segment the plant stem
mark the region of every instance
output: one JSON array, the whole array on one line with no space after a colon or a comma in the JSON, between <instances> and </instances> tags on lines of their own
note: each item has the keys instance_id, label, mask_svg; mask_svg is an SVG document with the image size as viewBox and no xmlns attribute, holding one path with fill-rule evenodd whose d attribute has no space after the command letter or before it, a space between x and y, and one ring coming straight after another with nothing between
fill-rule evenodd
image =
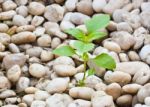
<instances>
[{"instance_id":1,"label":"plant stem","mask_svg":"<svg viewBox=\"0 0 150 107\"><path fill-rule=\"evenodd\" d=\"M86 77L86 73L87 61L84 61L84 75L82 81L83 83L85 81Z\"/></svg>"}]
</instances>

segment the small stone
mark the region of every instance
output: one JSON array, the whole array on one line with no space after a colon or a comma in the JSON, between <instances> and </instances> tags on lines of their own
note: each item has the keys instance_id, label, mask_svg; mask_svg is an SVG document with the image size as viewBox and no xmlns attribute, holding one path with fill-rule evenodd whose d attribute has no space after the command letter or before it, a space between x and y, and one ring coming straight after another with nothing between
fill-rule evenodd
<instances>
[{"instance_id":1,"label":"small stone","mask_svg":"<svg viewBox=\"0 0 150 107\"><path fill-rule=\"evenodd\" d=\"M36 27L36 28L33 33L38 37L43 36L48 34L45 34L44 34L46 30L44 27ZM50 35L48 35L48 36L49 36Z\"/></svg>"},{"instance_id":2,"label":"small stone","mask_svg":"<svg viewBox=\"0 0 150 107\"><path fill-rule=\"evenodd\" d=\"M34 87L28 87L25 89L25 93L30 94L34 94L37 90L38 92L38 89Z\"/></svg>"},{"instance_id":3,"label":"small stone","mask_svg":"<svg viewBox=\"0 0 150 107\"><path fill-rule=\"evenodd\" d=\"M46 101L46 103L47 107L68 107L68 105L74 100L67 94L59 94L57 93L49 97ZM59 103L58 104L58 102L59 102Z\"/></svg>"},{"instance_id":4,"label":"small stone","mask_svg":"<svg viewBox=\"0 0 150 107\"><path fill-rule=\"evenodd\" d=\"M108 95L103 91L98 91L94 92L91 99L92 105L92 107L115 107L114 104L112 96Z\"/></svg>"},{"instance_id":5,"label":"small stone","mask_svg":"<svg viewBox=\"0 0 150 107\"><path fill-rule=\"evenodd\" d=\"M124 105L125 106L129 105L127 106L131 106L132 102L132 96L127 94L128 95L123 95L118 98L117 100L117 104L123 106Z\"/></svg>"},{"instance_id":6,"label":"small stone","mask_svg":"<svg viewBox=\"0 0 150 107\"><path fill-rule=\"evenodd\" d=\"M78 1L79 0L72 0L74 1L70 0L68 0L65 2L65 6L68 11L74 11L76 7L76 5Z\"/></svg>"},{"instance_id":7,"label":"small stone","mask_svg":"<svg viewBox=\"0 0 150 107\"><path fill-rule=\"evenodd\" d=\"M139 54L140 58L144 61L146 61L149 65L150 63L150 57L149 52L150 54L149 48L150 50L150 45L148 45L150 44L143 46Z\"/></svg>"},{"instance_id":8,"label":"small stone","mask_svg":"<svg viewBox=\"0 0 150 107\"><path fill-rule=\"evenodd\" d=\"M5 51L5 47L1 42L0 44L0 52L1 52Z\"/></svg>"},{"instance_id":9,"label":"small stone","mask_svg":"<svg viewBox=\"0 0 150 107\"><path fill-rule=\"evenodd\" d=\"M87 107L91 107L92 106L90 101L80 99L76 99L78 100L75 100L67 106L70 107L79 107L77 106L81 107L85 107L83 106Z\"/></svg>"},{"instance_id":10,"label":"small stone","mask_svg":"<svg viewBox=\"0 0 150 107\"><path fill-rule=\"evenodd\" d=\"M142 86L138 84L134 84L136 83L132 84L128 84L122 87L123 92L130 94L136 94L138 91Z\"/></svg>"},{"instance_id":11,"label":"small stone","mask_svg":"<svg viewBox=\"0 0 150 107\"><path fill-rule=\"evenodd\" d=\"M9 0L7 1L5 1L2 5L3 10L5 11L14 10L17 6L13 1Z\"/></svg>"},{"instance_id":12,"label":"small stone","mask_svg":"<svg viewBox=\"0 0 150 107\"><path fill-rule=\"evenodd\" d=\"M126 31L130 33L134 32L133 31L132 27L126 22L122 22L118 24L117 25L117 30L120 31Z\"/></svg>"},{"instance_id":13,"label":"small stone","mask_svg":"<svg viewBox=\"0 0 150 107\"><path fill-rule=\"evenodd\" d=\"M57 75L66 77L75 75L77 71L76 70L74 66L68 65L63 65L65 64L61 65L54 65L53 67L54 73L55 71Z\"/></svg>"},{"instance_id":14,"label":"small stone","mask_svg":"<svg viewBox=\"0 0 150 107\"><path fill-rule=\"evenodd\" d=\"M94 14L93 13L92 2L90 0L84 1L86 0L83 0L77 3L77 7L76 7L78 12L91 16L90 15Z\"/></svg>"},{"instance_id":15,"label":"small stone","mask_svg":"<svg viewBox=\"0 0 150 107\"><path fill-rule=\"evenodd\" d=\"M112 96L114 100L118 98L119 96L120 98L121 92L121 86L120 85L116 83L111 83L113 84L110 84L107 86L105 91L107 94Z\"/></svg>"},{"instance_id":16,"label":"small stone","mask_svg":"<svg viewBox=\"0 0 150 107\"><path fill-rule=\"evenodd\" d=\"M32 25L37 26L41 25L44 21L44 18L41 16L34 16L31 22Z\"/></svg>"},{"instance_id":17,"label":"small stone","mask_svg":"<svg viewBox=\"0 0 150 107\"><path fill-rule=\"evenodd\" d=\"M27 31L31 31L31 32L35 30L35 27L32 25L22 25L24 26L19 26L16 30L17 33Z\"/></svg>"},{"instance_id":18,"label":"small stone","mask_svg":"<svg viewBox=\"0 0 150 107\"><path fill-rule=\"evenodd\" d=\"M150 9L148 7L150 6L150 2L143 2L141 5L141 10L144 11L150 11Z\"/></svg>"},{"instance_id":19,"label":"small stone","mask_svg":"<svg viewBox=\"0 0 150 107\"><path fill-rule=\"evenodd\" d=\"M13 18L16 14L17 13L13 10L8 10L10 11L2 12L0 14L0 20L9 20Z\"/></svg>"},{"instance_id":20,"label":"small stone","mask_svg":"<svg viewBox=\"0 0 150 107\"><path fill-rule=\"evenodd\" d=\"M28 95L24 95L22 99L22 103L23 102L29 106L31 105L34 100L34 95L32 94L26 94Z\"/></svg>"},{"instance_id":21,"label":"small stone","mask_svg":"<svg viewBox=\"0 0 150 107\"><path fill-rule=\"evenodd\" d=\"M103 7L103 12L108 14L112 14L116 9L119 9L123 6L129 2L129 0L123 1L125 0L108 0L110 1L106 4L108 5L105 5L104 9Z\"/></svg>"},{"instance_id":22,"label":"small stone","mask_svg":"<svg viewBox=\"0 0 150 107\"><path fill-rule=\"evenodd\" d=\"M119 53L121 52L121 48L120 47L117 43L112 41L113 40L107 39L109 40L106 39L103 43L104 48L109 49L107 50L113 51Z\"/></svg>"},{"instance_id":23,"label":"small stone","mask_svg":"<svg viewBox=\"0 0 150 107\"><path fill-rule=\"evenodd\" d=\"M4 67L8 70L10 68L14 65L24 66L23 65L25 64L26 60L26 56L20 53L18 54L12 54L6 55L3 59L3 63Z\"/></svg>"},{"instance_id":24,"label":"small stone","mask_svg":"<svg viewBox=\"0 0 150 107\"><path fill-rule=\"evenodd\" d=\"M36 100L32 102L31 107L46 107L46 103L44 101L40 101Z\"/></svg>"},{"instance_id":25,"label":"small stone","mask_svg":"<svg viewBox=\"0 0 150 107\"><path fill-rule=\"evenodd\" d=\"M75 25L73 24L69 21L62 21L60 25L60 29L63 31L67 30L68 29L75 28Z\"/></svg>"},{"instance_id":26,"label":"small stone","mask_svg":"<svg viewBox=\"0 0 150 107\"><path fill-rule=\"evenodd\" d=\"M4 90L6 91L2 91L0 94L0 98L3 99L16 96L16 93L12 90Z\"/></svg>"},{"instance_id":27,"label":"small stone","mask_svg":"<svg viewBox=\"0 0 150 107\"><path fill-rule=\"evenodd\" d=\"M5 45L8 45L10 42L10 36L8 34L4 33L0 33L0 42Z\"/></svg>"},{"instance_id":28,"label":"small stone","mask_svg":"<svg viewBox=\"0 0 150 107\"><path fill-rule=\"evenodd\" d=\"M51 37L50 36L45 34L46 35L43 35L37 39L37 42L39 46L45 47L49 47L51 44Z\"/></svg>"},{"instance_id":29,"label":"small stone","mask_svg":"<svg viewBox=\"0 0 150 107\"><path fill-rule=\"evenodd\" d=\"M59 45L61 44L61 42L60 38L54 37L51 42L51 46L53 50L54 49Z\"/></svg>"},{"instance_id":30,"label":"small stone","mask_svg":"<svg viewBox=\"0 0 150 107\"><path fill-rule=\"evenodd\" d=\"M3 33L7 32L9 28L7 24L1 23L0 24L0 32Z\"/></svg>"},{"instance_id":31,"label":"small stone","mask_svg":"<svg viewBox=\"0 0 150 107\"><path fill-rule=\"evenodd\" d=\"M10 43L8 47L10 51L10 52L15 53L20 53L20 51L17 45L16 45L12 43Z\"/></svg>"},{"instance_id":32,"label":"small stone","mask_svg":"<svg viewBox=\"0 0 150 107\"><path fill-rule=\"evenodd\" d=\"M26 32L21 32L17 34L13 35L11 39L12 43L18 44L22 44L34 42L36 40L36 36L31 32L25 31Z\"/></svg>"},{"instance_id":33,"label":"small stone","mask_svg":"<svg viewBox=\"0 0 150 107\"><path fill-rule=\"evenodd\" d=\"M14 97L10 98L6 98L5 101L6 103L10 103L13 104L17 103L17 97Z\"/></svg>"},{"instance_id":34,"label":"small stone","mask_svg":"<svg viewBox=\"0 0 150 107\"><path fill-rule=\"evenodd\" d=\"M63 18L64 12L64 8L57 4L53 4L48 6L47 6L45 10L44 17L50 21L55 22L61 21Z\"/></svg>"},{"instance_id":35,"label":"small stone","mask_svg":"<svg viewBox=\"0 0 150 107\"><path fill-rule=\"evenodd\" d=\"M115 82L121 84L119 85L124 85L129 83L131 80L131 76L127 73L119 71L111 72L112 71L107 71L105 74L104 78L106 82L111 83Z\"/></svg>"},{"instance_id":36,"label":"small stone","mask_svg":"<svg viewBox=\"0 0 150 107\"><path fill-rule=\"evenodd\" d=\"M77 12L74 12L70 17L70 21L75 24L78 25L84 24L84 21L90 19L90 17L81 13Z\"/></svg>"},{"instance_id":37,"label":"small stone","mask_svg":"<svg viewBox=\"0 0 150 107\"><path fill-rule=\"evenodd\" d=\"M119 53L119 57L121 62L128 62L129 60L129 59L126 53Z\"/></svg>"},{"instance_id":38,"label":"small stone","mask_svg":"<svg viewBox=\"0 0 150 107\"><path fill-rule=\"evenodd\" d=\"M8 87L8 90L11 86L11 84L9 80L4 76L0 76L0 89L7 89Z\"/></svg>"},{"instance_id":39,"label":"small stone","mask_svg":"<svg viewBox=\"0 0 150 107\"><path fill-rule=\"evenodd\" d=\"M29 9L29 13L31 13L33 15L42 15L43 14L45 10L45 6L42 4L38 2L30 2L28 9Z\"/></svg>"},{"instance_id":40,"label":"small stone","mask_svg":"<svg viewBox=\"0 0 150 107\"><path fill-rule=\"evenodd\" d=\"M43 65L39 64L35 64L37 63L30 65L29 69L29 73L34 77L39 78L44 77L46 73L46 69Z\"/></svg>"},{"instance_id":41,"label":"small stone","mask_svg":"<svg viewBox=\"0 0 150 107\"><path fill-rule=\"evenodd\" d=\"M41 54L42 50L42 48L40 47L34 47L30 48L26 50L26 54L30 56L31 57L35 57L39 58Z\"/></svg>"},{"instance_id":42,"label":"small stone","mask_svg":"<svg viewBox=\"0 0 150 107\"><path fill-rule=\"evenodd\" d=\"M39 90L40 91L36 91L34 96L36 100L43 100L44 101L50 96L48 92L47 91L43 91Z\"/></svg>"},{"instance_id":43,"label":"small stone","mask_svg":"<svg viewBox=\"0 0 150 107\"><path fill-rule=\"evenodd\" d=\"M128 54L129 59L133 61L139 61L140 59L139 55L137 55L139 54L134 51L129 51Z\"/></svg>"},{"instance_id":44,"label":"small stone","mask_svg":"<svg viewBox=\"0 0 150 107\"><path fill-rule=\"evenodd\" d=\"M61 93L65 91L67 89L68 85L68 81L66 79L62 78L56 78L54 79L48 83L45 89L46 89L46 92L47 90L50 94L57 93Z\"/></svg>"},{"instance_id":45,"label":"small stone","mask_svg":"<svg viewBox=\"0 0 150 107\"><path fill-rule=\"evenodd\" d=\"M14 1L18 4L16 5L26 5L28 2L28 0L16 0Z\"/></svg>"},{"instance_id":46,"label":"small stone","mask_svg":"<svg viewBox=\"0 0 150 107\"><path fill-rule=\"evenodd\" d=\"M69 91L69 95L74 98L85 99L86 100L90 100L92 95L94 92L95 91L91 88L87 87L73 87L75 88L71 88Z\"/></svg>"},{"instance_id":47,"label":"small stone","mask_svg":"<svg viewBox=\"0 0 150 107\"><path fill-rule=\"evenodd\" d=\"M26 25L29 23L27 21L23 16L19 15L15 15L13 18L13 24L17 26L21 26Z\"/></svg>"},{"instance_id":48,"label":"small stone","mask_svg":"<svg viewBox=\"0 0 150 107\"><path fill-rule=\"evenodd\" d=\"M17 82L19 79L21 75L21 69L19 65L15 65L13 66L7 71L7 75L8 79L12 82Z\"/></svg>"},{"instance_id":49,"label":"small stone","mask_svg":"<svg viewBox=\"0 0 150 107\"><path fill-rule=\"evenodd\" d=\"M22 16L25 17L28 15L28 8L26 6L22 5L16 8L17 15L18 14Z\"/></svg>"},{"instance_id":50,"label":"small stone","mask_svg":"<svg viewBox=\"0 0 150 107\"><path fill-rule=\"evenodd\" d=\"M148 106L150 106L150 97L146 97L144 100L145 104Z\"/></svg>"},{"instance_id":51,"label":"small stone","mask_svg":"<svg viewBox=\"0 0 150 107\"><path fill-rule=\"evenodd\" d=\"M54 57L53 53L50 51L43 50L41 53L40 57L41 59L41 61L46 62L47 62L53 59Z\"/></svg>"},{"instance_id":52,"label":"small stone","mask_svg":"<svg viewBox=\"0 0 150 107\"><path fill-rule=\"evenodd\" d=\"M26 77L20 77L20 78L17 83L16 85L17 91L18 92L23 92L28 86L29 88L30 80L30 79Z\"/></svg>"},{"instance_id":53,"label":"small stone","mask_svg":"<svg viewBox=\"0 0 150 107\"><path fill-rule=\"evenodd\" d=\"M106 0L94 0L92 5L95 12L96 10L97 13L102 11L102 10L105 6L107 4Z\"/></svg>"},{"instance_id":54,"label":"small stone","mask_svg":"<svg viewBox=\"0 0 150 107\"><path fill-rule=\"evenodd\" d=\"M57 58L56 58L53 64L54 65L59 65L63 64L64 65L68 65L75 66L75 64L73 60L72 59L72 58L65 56L61 56Z\"/></svg>"}]
</instances>

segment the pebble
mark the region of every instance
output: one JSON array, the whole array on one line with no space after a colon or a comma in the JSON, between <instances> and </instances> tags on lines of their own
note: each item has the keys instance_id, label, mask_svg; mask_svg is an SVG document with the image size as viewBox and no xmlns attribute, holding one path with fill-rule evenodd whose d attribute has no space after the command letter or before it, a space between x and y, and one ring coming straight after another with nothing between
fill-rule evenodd
<instances>
[{"instance_id":1,"label":"pebble","mask_svg":"<svg viewBox=\"0 0 150 107\"><path fill-rule=\"evenodd\" d=\"M92 6L95 12L96 10L97 13L102 11L105 6L106 6L107 2L106 0L93 0Z\"/></svg>"},{"instance_id":2,"label":"pebble","mask_svg":"<svg viewBox=\"0 0 150 107\"><path fill-rule=\"evenodd\" d=\"M128 106L126 105L131 106L132 102L132 95L127 94L125 95L120 96L117 100L117 104L123 106Z\"/></svg>"},{"instance_id":3,"label":"pebble","mask_svg":"<svg viewBox=\"0 0 150 107\"><path fill-rule=\"evenodd\" d=\"M60 38L56 37L54 37L51 42L51 46L53 50L55 48L60 44L61 44L61 42Z\"/></svg>"},{"instance_id":4,"label":"pebble","mask_svg":"<svg viewBox=\"0 0 150 107\"><path fill-rule=\"evenodd\" d=\"M91 107L92 106L90 101L79 99L77 99L75 100L67 106L70 107L79 107L77 106L82 107Z\"/></svg>"},{"instance_id":5,"label":"pebble","mask_svg":"<svg viewBox=\"0 0 150 107\"><path fill-rule=\"evenodd\" d=\"M46 103L43 101L39 101L37 100L36 102L36 100L32 102L31 107L46 107Z\"/></svg>"},{"instance_id":6,"label":"pebble","mask_svg":"<svg viewBox=\"0 0 150 107\"><path fill-rule=\"evenodd\" d=\"M1 42L0 44L0 52L1 52L5 51L5 47Z\"/></svg>"},{"instance_id":7,"label":"pebble","mask_svg":"<svg viewBox=\"0 0 150 107\"><path fill-rule=\"evenodd\" d=\"M3 63L2 63L5 69L6 67L7 71L8 69L15 65L23 66L25 64L26 60L26 56L20 53L16 54L12 54L6 55L3 59Z\"/></svg>"},{"instance_id":8,"label":"pebble","mask_svg":"<svg viewBox=\"0 0 150 107\"><path fill-rule=\"evenodd\" d=\"M36 36L31 32L27 31L23 32L21 32L13 35L11 39L12 43L18 44L22 44L34 42L36 40Z\"/></svg>"},{"instance_id":9,"label":"pebble","mask_svg":"<svg viewBox=\"0 0 150 107\"><path fill-rule=\"evenodd\" d=\"M20 53L20 50L17 45L16 45L12 43L11 42L8 46L8 47L10 51L10 52L15 53Z\"/></svg>"},{"instance_id":10,"label":"pebble","mask_svg":"<svg viewBox=\"0 0 150 107\"><path fill-rule=\"evenodd\" d=\"M0 76L0 89L4 89L9 88L7 89L11 88L11 84L9 80L4 76Z\"/></svg>"},{"instance_id":11,"label":"pebble","mask_svg":"<svg viewBox=\"0 0 150 107\"><path fill-rule=\"evenodd\" d=\"M0 33L0 42L5 45L8 45L10 43L10 39L11 39L9 35L5 33Z\"/></svg>"},{"instance_id":12,"label":"pebble","mask_svg":"<svg viewBox=\"0 0 150 107\"><path fill-rule=\"evenodd\" d=\"M76 5L78 1L79 0L72 0L74 1L70 0L67 0L65 3L65 8L69 11L74 11L76 7Z\"/></svg>"},{"instance_id":13,"label":"pebble","mask_svg":"<svg viewBox=\"0 0 150 107\"><path fill-rule=\"evenodd\" d=\"M16 96L16 93L12 90L4 90L6 91L2 91L0 94L0 98L3 99Z\"/></svg>"},{"instance_id":14,"label":"pebble","mask_svg":"<svg viewBox=\"0 0 150 107\"><path fill-rule=\"evenodd\" d=\"M41 53L40 57L41 59L41 61L46 62L51 61L54 57L53 53L50 51L43 50Z\"/></svg>"},{"instance_id":15,"label":"pebble","mask_svg":"<svg viewBox=\"0 0 150 107\"><path fill-rule=\"evenodd\" d=\"M51 44L51 37L50 36L45 34L46 35L43 35L37 39L37 44L42 47L49 47Z\"/></svg>"},{"instance_id":16,"label":"pebble","mask_svg":"<svg viewBox=\"0 0 150 107\"><path fill-rule=\"evenodd\" d=\"M134 84L128 84L122 87L123 92L130 94L136 94L138 91L142 86L138 84L132 83Z\"/></svg>"},{"instance_id":17,"label":"pebble","mask_svg":"<svg viewBox=\"0 0 150 107\"><path fill-rule=\"evenodd\" d=\"M35 26L39 26L44 22L44 18L41 16L34 16L31 22L31 24Z\"/></svg>"},{"instance_id":18,"label":"pebble","mask_svg":"<svg viewBox=\"0 0 150 107\"><path fill-rule=\"evenodd\" d=\"M7 32L9 28L7 24L1 23L0 24L0 32L3 33Z\"/></svg>"},{"instance_id":19,"label":"pebble","mask_svg":"<svg viewBox=\"0 0 150 107\"><path fill-rule=\"evenodd\" d=\"M142 103L142 101L143 103L145 98L150 96L150 91L149 93L150 85L148 82L147 84L146 84L142 87L140 89L137 94L138 101Z\"/></svg>"},{"instance_id":20,"label":"pebble","mask_svg":"<svg viewBox=\"0 0 150 107\"><path fill-rule=\"evenodd\" d=\"M31 32L35 30L35 27L32 25L22 25L24 26L19 26L16 30L17 33L27 31L31 31Z\"/></svg>"},{"instance_id":21,"label":"pebble","mask_svg":"<svg viewBox=\"0 0 150 107\"><path fill-rule=\"evenodd\" d=\"M60 93L64 92L67 88L68 86L68 80L67 80L64 78L56 78L52 80L47 84L47 86L45 88L48 93L49 91L49 94Z\"/></svg>"},{"instance_id":22,"label":"pebble","mask_svg":"<svg viewBox=\"0 0 150 107\"><path fill-rule=\"evenodd\" d=\"M17 83L16 86L18 92L23 92L28 86L29 88L30 80L30 79L26 77L20 77L20 78Z\"/></svg>"},{"instance_id":23,"label":"pebble","mask_svg":"<svg viewBox=\"0 0 150 107\"><path fill-rule=\"evenodd\" d=\"M2 12L0 14L0 20L9 20L13 18L16 14L17 13L13 10L8 10L10 11Z\"/></svg>"},{"instance_id":24,"label":"pebble","mask_svg":"<svg viewBox=\"0 0 150 107\"><path fill-rule=\"evenodd\" d=\"M40 91L36 91L34 96L36 100L40 100L44 101L50 96L48 92L46 91L38 90Z\"/></svg>"},{"instance_id":25,"label":"pebble","mask_svg":"<svg viewBox=\"0 0 150 107\"><path fill-rule=\"evenodd\" d=\"M126 31L130 33L134 32L133 31L132 27L126 22L122 22L118 24L117 25L117 30L120 31Z\"/></svg>"},{"instance_id":26,"label":"pebble","mask_svg":"<svg viewBox=\"0 0 150 107\"><path fill-rule=\"evenodd\" d=\"M21 69L19 65L15 65L11 67L7 72L7 78L12 82L17 82L19 79L21 75Z\"/></svg>"},{"instance_id":27,"label":"pebble","mask_svg":"<svg viewBox=\"0 0 150 107\"><path fill-rule=\"evenodd\" d=\"M26 6L22 5L16 8L17 15L18 14L22 16L25 17L28 15L28 8Z\"/></svg>"},{"instance_id":28,"label":"pebble","mask_svg":"<svg viewBox=\"0 0 150 107\"><path fill-rule=\"evenodd\" d=\"M71 76L75 75L77 71L76 70L74 66L68 65L63 65L65 64L61 65L54 65L53 67L54 73L55 71L57 75L65 77Z\"/></svg>"},{"instance_id":29,"label":"pebble","mask_svg":"<svg viewBox=\"0 0 150 107\"><path fill-rule=\"evenodd\" d=\"M68 106L73 100L69 95L65 94L59 94L57 93L49 97L46 101L46 103L47 107L68 107ZM59 103L58 104L58 102L59 102Z\"/></svg>"},{"instance_id":30,"label":"pebble","mask_svg":"<svg viewBox=\"0 0 150 107\"><path fill-rule=\"evenodd\" d=\"M30 65L29 68L29 72L33 77L40 78L44 76L45 76L46 72L46 69L43 65L39 64L35 64L37 63Z\"/></svg>"},{"instance_id":31,"label":"pebble","mask_svg":"<svg viewBox=\"0 0 150 107\"><path fill-rule=\"evenodd\" d=\"M79 2L78 2L76 7L78 12L91 16L90 15L94 14L93 13L92 3L91 0L86 0L88 1L83 0Z\"/></svg>"},{"instance_id":32,"label":"pebble","mask_svg":"<svg viewBox=\"0 0 150 107\"><path fill-rule=\"evenodd\" d=\"M16 0L14 1L18 4L16 5L26 5L28 2L28 0Z\"/></svg>"},{"instance_id":33,"label":"pebble","mask_svg":"<svg viewBox=\"0 0 150 107\"><path fill-rule=\"evenodd\" d=\"M15 15L13 18L13 24L17 26L21 26L26 25L29 23L27 21L23 16L19 15Z\"/></svg>"},{"instance_id":34,"label":"pebble","mask_svg":"<svg viewBox=\"0 0 150 107\"><path fill-rule=\"evenodd\" d=\"M121 86L117 83L113 83L109 84L106 88L105 91L107 94L112 96L115 101L119 96L120 98L121 92Z\"/></svg>"},{"instance_id":35,"label":"pebble","mask_svg":"<svg viewBox=\"0 0 150 107\"><path fill-rule=\"evenodd\" d=\"M92 88L86 87L73 87L75 88L71 88L69 91L69 95L74 98L85 99L86 100L90 100L92 95L93 95L94 91Z\"/></svg>"},{"instance_id":36,"label":"pebble","mask_svg":"<svg viewBox=\"0 0 150 107\"><path fill-rule=\"evenodd\" d=\"M31 105L34 100L34 95L32 94L26 94L28 95L24 95L22 99L22 102L28 105L28 106L32 106Z\"/></svg>"},{"instance_id":37,"label":"pebble","mask_svg":"<svg viewBox=\"0 0 150 107\"><path fill-rule=\"evenodd\" d=\"M149 54L150 50L149 52L150 47L149 43L148 45L143 46L139 54L140 58L144 61L146 61L149 65L150 63L150 58Z\"/></svg>"},{"instance_id":38,"label":"pebble","mask_svg":"<svg viewBox=\"0 0 150 107\"><path fill-rule=\"evenodd\" d=\"M43 14L45 10L45 6L42 4L38 2L30 2L28 9L29 13L31 13L33 15L42 15Z\"/></svg>"},{"instance_id":39,"label":"pebble","mask_svg":"<svg viewBox=\"0 0 150 107\"><path fill-rule=\"evenodd\" d=\"M144 99L144 103L148 106L150 106L150 97L147 97Z\"/></svg>"},{"instance_id":40,"label":"pebble","mask_svg":"<svg viewBox=\"0 0 150 107\"><path fill-rule=\"evenodd\" d=\"M12 2L14 1L9 0L4 2L3 1L2 7L4 11L15 10L17 6L16 3Z\"/></svg>"},{"instance_id":41,"label":"pebble","mask_svg":"<svg viewBox=\"0 0 150 107\"><path fill-rule=\"evenodd\" d=\"M131 81L131 76L127 73L119 71L111 72L113 71L107 71L105 74L104 79L106 82L111 83L115 82L121 85L121 86L127 84Z\"/></svg>"},{"instance_id":42,"label":"pebble","mask_svg":"<svg viewBox=\"0 0 150 107\"><path fill-rule=\"evenodd\" d=\"M103 91L98 91L94 92L91 99L92 105L92 107L107 107L105 106L111 107L115 107L112 96L108 95ZM107 101L107 102L106 103L106 101Z\"/></svg>"},{"instance_id":43,"label":"pebble","mask_svg":"<svg viewBox=\"0 0 150 107\"><path fill-rule=\"evenodd\" d=\"M31 57L35 57L39 58L43 49L40 47L36 47L38 46L34 47L33 47L26 50L26 54L30 56Z\"/></svg>"},{"instance_id":44,"label":"pebble","mask_svg":"<svg viewBox=\"0 0 150 107\"><path fill-rule=\"evenodd\" d=\"M128 54L129 59L133 61L139 61L140 59L139 55L137 55L139 54L134 51L129 51Z\"/></svg>"},{"instance_id":45,"label":"pebble","mask_svg":"<svg viewBox=\"0 0 150 107\"><path fill-rule=\"evenodd\" d=\"M45 10L44 17L48 20L53 22L57 22L62 20L63 19L64 11L65 11L64 8L57 4L53 4L48 6L47 6Z\"/></svg>"}]
</instances>

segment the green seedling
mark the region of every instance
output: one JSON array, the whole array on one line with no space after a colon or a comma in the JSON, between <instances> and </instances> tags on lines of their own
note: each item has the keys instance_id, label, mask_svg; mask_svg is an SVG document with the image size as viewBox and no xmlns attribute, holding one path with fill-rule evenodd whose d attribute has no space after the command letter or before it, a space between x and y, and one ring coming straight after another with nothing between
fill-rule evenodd
<instances>
[{"instance_id":1,"label":"green seedling","mask_svg":"<svg viewBox=\"0 0 150 107\"><path fill-rule=\"evenodd\" d=\"M104 32L100 32L100 29L104 28L108 25L110 20L110 16L105 14L100 14L102 15L97 15L93 16L90 20L86 20L85 22L86 30L87 28L87 33L85 33L81 30L77 28L75 28L69 29L65 31L67 34L71 35L78 40L71 40L70 44L66 46L62 46L53 50L53 53L57 55L64 56L70 56L77 55L83 60L84 66L84 75L82 80L78 81L78 85L80 86L84 86L86 77L92 75L94 75L95 71L94 69L87 66L88 61L90 60L98 66L101 67L112 70L116 67L116 64L113 58L107 54L105 53L100 54L93 58L90 57L90 53L89 52L93 50L95 46L95 45L93 42L94 40L101 39L105 36L108 35ZM88 68L90 69L87 69Z\"/></svg>"}]
</instances>

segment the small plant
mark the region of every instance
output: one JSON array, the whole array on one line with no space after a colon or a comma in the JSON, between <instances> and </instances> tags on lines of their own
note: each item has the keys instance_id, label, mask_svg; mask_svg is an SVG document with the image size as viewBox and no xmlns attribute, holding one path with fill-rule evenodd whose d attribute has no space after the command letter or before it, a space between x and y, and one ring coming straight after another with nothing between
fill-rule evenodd
<instances>
[{"instance_id":1,"label":"small plant","mask_svg":"<svg viewBox=\"0 0 150 107\"><path fill-rule=\"evenodd\" d=\"M108 15L103 14L99 15L93 16L93 18L85 21L85 25L87 30L87 33L85 33L81 30L77 28L74 28L64 31L78 40L71 40L70 45L68 46L62 46L58 48L56 48L53 52L54 54L64 56L72 56L76 54L77 55L83 60L84 64L84 75L82 80L78 81L78 85L80 86L84 86L85 83L84 82L87 76L94 75L95 71L96 70L89 68L87 71L87 62L90 60L98 66L108 69L109 69L113 70L116 66L114 59L112 57L105 53L103 53L93 58L90 58L90 56L89 52L94 49L95 45L96 44L92 43L94 40L101 39L105 36L106 36L106 33L98 31L102 28L104 28L109 24L110 18L110 16Z\"/></svg>"}]
</instances>

